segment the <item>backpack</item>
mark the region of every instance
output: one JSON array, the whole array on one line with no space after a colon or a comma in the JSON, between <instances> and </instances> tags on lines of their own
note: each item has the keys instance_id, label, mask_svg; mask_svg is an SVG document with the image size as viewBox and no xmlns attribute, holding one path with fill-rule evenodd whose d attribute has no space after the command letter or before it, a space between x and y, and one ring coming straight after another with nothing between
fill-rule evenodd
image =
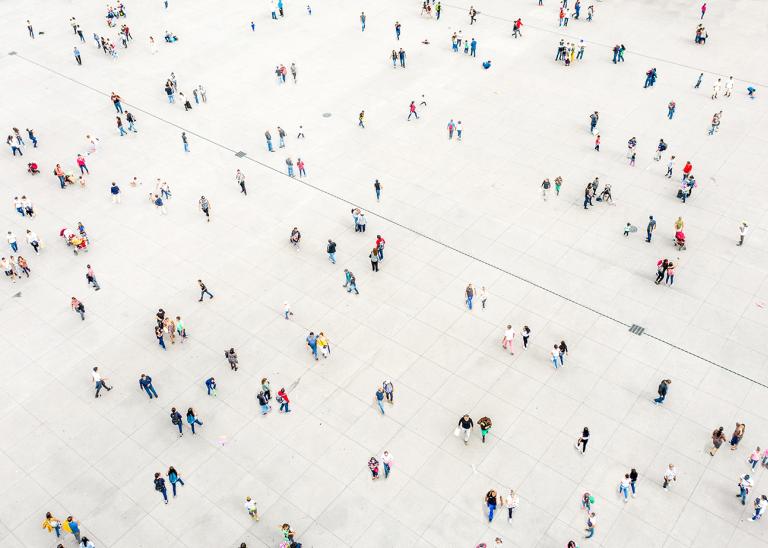
<instances>
[{"instance_id":1,"label":"backpack","mask_svg":"<svg viewBox=\"0 0 768 548\"><path fill-rule=\"evenodd\" d=\"M181 421L178 414L176 413L172 413L171 415L172 423L175 425L181 424Z\"/></svg>"},{"instance_id":2,"label":"backpack","mask_svg":"<svg viewBox=\"0 0 768 548\"><path fill-rule=\"evenodd\" d=\"M278 394L276 397L276 402L280 404L286 403L283 397Z\"/></svg>"}]
</instances>

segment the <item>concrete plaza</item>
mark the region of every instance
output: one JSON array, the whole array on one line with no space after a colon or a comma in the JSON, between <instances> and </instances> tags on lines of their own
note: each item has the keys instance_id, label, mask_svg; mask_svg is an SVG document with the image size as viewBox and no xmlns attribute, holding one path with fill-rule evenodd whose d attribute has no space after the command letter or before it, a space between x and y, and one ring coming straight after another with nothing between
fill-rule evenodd
<instances>
[{"instance_id":1,"label":"concrete plaza","mask_svg":"<svg viewBox=\"0 0 768 548\"><path fill-rule=\"evenodd\" d=\"M0 310L4 396L0 403L0 548L56 546L56 539L39 527L47 510L60 518L73 515L97 548L275 547L281 539L279 525L289 523L305 547L469 547L501 537L504 547L562 547L575 538L582 547L747 547L768 545L766 521L749 522L753 498L768 491L762 466L745 508L734 496L751 450L768 445L768 423L762 413L768 394L768 268L765 170L768 139L761 48L768 3L712 1L704 21L710 38L703 47L693 42L701 1L595 1L595 17L559 28L554 0L477 0L478 22L469 26L468 5L445 2L440 20L419 15L419 2L285 1L285 17L272 22L267 2L141 1L126 4L133 41L114 61L96 49L92 35L117 36L104 22L104 5L80 0L59 4L30 0L2 5L0 114L5 130L35 128L40 148L25 147L23 158L0 154L4 178L0 230L15 232L33 275L14 284L3 279ZM75 156L86 151L86 133L100 137L85 188L60 189L52 168L76 171ZM190 339L163 352L154 338L154 313L161 308L184 319ZM293 413L260 416L256 398L262 377L289 389ZM489 525L483 495L492 488L503 494L516 488L522 501L511 525L503 509ZM163 87L172 70L186 96L203 83L209 100L189 111L167 101ZM728 437L737 421L747 425L739 450L707 455L712 430L722 424ZM485 445L476 431L467 447L452 432L463 413L494 420ZM153 487L152 476L175 465L186 484L167 507ZM169 418L170 407L194 407L205 426L179 439ZM57 234L81 220L89 231L91 251L74 256ZM137 119L138 133L119 137L109 96L114 90ZM583 187L595 177L612 186L614 203L582 209ZM554 61L559 38L587 44L584 59L568 67ZM386 449L395 456L392 477L372 483L366 462ZM685 205L675 198L684 161L691 160L699 186ZM309 330L328 334L331 358L314 363L304 341ZM585 542L581 494L596 495L597 534ZM487 308L467 311L462 294L468 282L489 289ZM148 199L157 177L167 179L173 193L162 216ZM639 472L638 497L624 505L616 488L633 466ZM678 262L674 286L653 285L658 258ZM395 403L380 415L373 394L385 378L394 381ZM116 389L95 400L89 372L97 364ZM367 257L378 233L388 241L380 272L372 273ZM709 99L713 82L731 75L738 79L732 98ZM451 51L452 32L477 40L477 58ZM565 368L553 370L548 351L562 339L570 346ZM21 218L13 208L13 197L24 194L36 204L37 218ZM299 83L277 84L274 67L296 63ZM291 180L284 175L286 157L306 162L307 178ZM288 132L286 148L267 152L263 134L269 128L277 148L277 125ZM564 178L561 196L542 200L541 180ZM137 385L140 373L151 374L160 397L150 402ZM349 213L354 205L368 212L368 231L356 234ZM673 222L684 218L688 250L673 249ZM499 345L507 323L519 332L514 357ZM24 241L25 229L33 227L46 245L38 257ZM595 152L588 115L600 111L601 151ZM661 489L662 473L673 462L680 476L668 493ZM356 273L360 296L343 291L344 267ZM673 379L665 405L652 405L658 382ZM585 425L593 433L585 456L572 447ZM85 264L93 265L103 290L94 293L85 283ZM231 372L222 353L233 346L240 356L240 371ZM463 140L447 140L450 119L463 121ZM263 517L255 524L242 507L250 494ZM638 139L637 166L627 166L626 141ZM642 241L649 214L659 222L653 243ZM68 308L73 294L87 306L85 322ZM409 103L424 94L418 120L406 121ZM611 47L626 44L626 63L611 64ZM391 50L404 48L407 68L392 68ZM108 188L113 180L123 189L122 204L111 204ZM336 266L324 254L328 237L339 243ZM531 347L522 352L519 336L523 324L532 328ZM212 223L196 207L202 193L211 201ZM660 137L671 145L659 163L651 159ZM299 253L287 241L294 225L303 233ZM214 375L219 397L208 398L202 381ZM197 303L199 277L216 298ZM670 152L678 157L673 180L663 178ZM657 67L658 84L643 90L645 71ZM722 109L720 132L707 136L710 118ZM67 22L75 15L87 40L82 45ZM751 225L744 247L736 247L741 220ZM245 172L249 195L240 195L235 170ZM522 38L512 39L512 20L523 17ZM641 228L626 239L621 232L627 221ZM373 179L383 182L382 202L375 201ZM42 174L27 175L26 162L37 161ZM281 315L285 300L296 314L288 322ZM29 39L25 20L45 34ZM191 153L182 151L181 131L188 134ZM178 35L178 43L163 43L165 30ZM666 118L670 100L678 105L673 120ZM356 127L360 110L365 110L366 129ZM640 337L628 331L633 323L646 329ZM755 101L745 95L750 83L758 89ZM73 46L81 49L83 66L74 61Z\"/></svg>"}]
</instances>

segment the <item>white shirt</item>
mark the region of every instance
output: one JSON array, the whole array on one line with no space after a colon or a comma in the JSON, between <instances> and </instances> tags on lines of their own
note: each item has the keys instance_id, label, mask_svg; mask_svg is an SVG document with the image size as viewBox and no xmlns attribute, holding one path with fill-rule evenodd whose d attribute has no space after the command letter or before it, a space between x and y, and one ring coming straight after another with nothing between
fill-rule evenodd
<instances>
[{"instance_id":1,"label":"white shirt","mask_svg":"<svg viewBox=\"0 0 768 548\"><path fill-rule=\"evenodd\" d=\"M23 206L23 202L20 200L16 199L14 202L14 207L17 208L17 209L22 207Z\"/></svg>"},{"instance_id":2,"label":"white shirt","mask_svg":"<svg viewBox=\"0 0 768 548\"><path fill-rule=\"evenodd\" d=\"M32 207L32 203L31 200L27 199L22 202L22 203L24 207L28 207L30 208Z\"/></svg>"},{"instance_id":3,"label":"white shirt","mask_svg":"<svg viewBox=\"0 0 768 548\"><path fill-rule=\"evenodd\" d=\"M740 235L744 236L747 234L749 227L746 225L741 225L739 228Z\"/></svg>"},{"instance_id":4,"label":"white shirt","mask_svg":"<svg viewBox=\"0 0 768 548\"><path fill-rule=\"evenodd\" d=\"M487 291L483 288L482 287L479 291L479 298L481 301L487 299Z\"/></svg>"},{"instance_id":5,"label":"white shirt","mask_svg":"<svg viewBox=\"0 0 768 548\"><path fill-rule=\"evenodd\" d=\"M752 488L753 486L753 481L751 477L748 479L746 478L747 474L740 476L740 485L742 485L748 490Z\"/></svg>"},{"instance_id":6,"label":"white shirt","mask_svg":"<svg viewBox=\"0 0 768 548\"><path fill-rule=\"evenodd\" d=\"M32 231L28 232L30 233L27 233L26 239L28 243L34 241L38 241L38 238L36 234Z\"/></svg>"},{"instance_id":7,"label":"white shirt","mask_svg":"<svg viewBox=\"0 0 768 548\"><path fill-rule=\"evenodd\" d=\"M387 453L381 455L380 459L379 459L381 463L386 464L391 464L393 460L393 458L392 454L387 452Z\"/></svg>"},{"instance_id":8,"label":"white shirt","mask_svg":"<svg viewBox=\"0 0 768 548\"><path fill-rule=\"evenodd\" d=\"M670 468L669 468L665 471L664 478L671 481L672 479L673 481L676 477L676 470L674 467Z\"/></svg>"},{"instance_id":9,"label":"white shirt","mask_svg":"<svg viewBox=\"0 0 768 548\"><path fill-rule=\"evenodd\" d=\"M730 78L725 84L726 89L730 90L733 89L734 85L734 83L733 78Z\"/></svg>"},{"instance_id":10,"label":"white shirt","mask_svg":"<svg viewBox=\"0 0 768 548\"><path fill-rule=\"evenodd\" d=\"M8 233L6 237L7 241L10 243L14 243L18 240L16 240L16 236L12 233Z\"/></svg>"},{"instance_id":11,"label":"white shirt","mask_svg":"<svg viewBox=\"0 0 768 548\"><path fill-rule=\"evenodd\" d=\"M623 478L621 482L621 488L624 489L629 489L630 485L630 480L627 478Z\"/></svg>"},{"instance_id":12,"label":"white shirt","mask_svg":"<svg viewBox=\"0 0 768 548\"><path fill-rule=\"evenodd\" d=\"M95 382L97 382L102 380L102 378L98 371L91 370L91 374L94 381Z\"/></svg>"},{"instance_id":13,"label":"white shirt","mask_svg":"<svg viewBox=\"0 0 768 548\"><path fill-rule=\"evenodd\" d=\"M244 506L249 513L251 512L255 512L257 510L257 506L255 502L256 501L251 500L244 503Z\"/></svg>"},{"instance_id":14,"label":"white shirt","mask_svg":"<svg viewBox=\"0 0 768 548\"><path fill-rule=\"evenodd\" d=\"M458 131L462 131L463 127L462 128L462 124L460 121L456 123L456 130Z\"/></svg>"},{"instance_id":15,"label":"white shirt","mask_svg":"<svg viewBox=\"0 0 768 548\"><path fill-rule=\"evenodd\" d=\"M551 357L554 359L558 359L559 357L559 350L558 348L554 348L551 352Z\"/></svg>"},{"instance_id":16,"label":"white shirt","mask_svg":"<svg viewBox=\"0 0 768 548\"><path fill-rule=\"evenodd\" d=\"M504 337L505 340L511 341L514 339L515 333L514 329L509 329L505 330Z\"/></svg>"},{"instance_id":17,"label":"white shirt","mask_svg":"<svg viewBox=\"0 0 768 548\"><path fill-rule=\"evenodd\" d=\"M507 508L514 509L516 509L519 505L519 497L516 492L514 495L511 495L507 497L505 501L506 503Z\"/></svg>"}]
</instances>

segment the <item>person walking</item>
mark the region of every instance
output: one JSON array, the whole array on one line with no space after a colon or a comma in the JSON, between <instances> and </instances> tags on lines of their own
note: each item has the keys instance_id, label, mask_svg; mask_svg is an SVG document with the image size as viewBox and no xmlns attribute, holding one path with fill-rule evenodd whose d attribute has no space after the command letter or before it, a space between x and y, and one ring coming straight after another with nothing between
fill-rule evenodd
<instances>
[{"instance_id":1,"label":"person walking","mask_svg":"<svg viewBox=\"0 0 768 548\"><path fill-rule=\"evenodd\" d=\"M256 521L260 521L260 517L258 513L257 508L256 502L252 500L250 496L247 496L245 501L244 506L247 511L249 516Z\"/></svg>"},{"instance_id":2,"label":"person walking","mask_svg":"<svg viewBox=\"0 0 768 548\"><path fill-rule=\"evenodd\" d=\"M407 120L409 122L412 115L416 117L417 120L419 117L416 111L416 105L414 101L411 101L411 102L409 106L409 114Z\"/></svg>"},{"instance_id":3,"label":"person walking","mask_svg":"<svg viewBox=\"0 0 768 548\"><path fill-rule=\"evenodd\" d=\"M199 302L203 302L204 295L208 295L211 300L214 296L210 293L206 286L202 281L203 280L198 279L198 284L201 291Z\"/></svg>"},{"instance_id":4,"label":"person walking","mask_svg":"<svg viewBox=\"0 0 768 548\"><path fill-rule=\"evenodd\" d=\"M328 239L327 249L327 253L330 261L334 264L336 264L336 256L335 258L337 244L330 239Z\"/></svg>"},{"instance_id":5,"label":"person walking","mask_svg":"<svg viewBox=\"0 0 768 548\"><path fill-rule=\"evenodd\" d=\"M182 419L182 415L177 411L175 407L172 407L170 414L171 421L173 425L177 427L179 431L179 437L183 437Z\"/></svg>"},{"instance_id":6,"label":"person walking","mask_svg":"<svg viewBox=\"0 0 768 548\"><path fill-rule=\"evenodd\" d=\"M205 385L207 390L207 395L216 397L217 396L216 387L216 382L214 377L210 377L205 381Z\"/></svg>"},{"instance_id":7,"label":"person walking","mask_svg":"<svg viewBox=\"0 0 768 548\"><path fill-rule=\"evenodd\" d=\"M511 489L509 494L504 501L508 511L508 522L512 523L513 514L518 508L520 499L518 494L513 490L515 489Z\"/></svg>"},{"instance_id":8,"label":"person walking","mask_svg":"<svg viewBox=\"0 0 768 548\"><path fill-rule=\"evenodd\" d=\"M154 398L158 398L158 395L153 385L151 377L147 375L142 373L139 380L139 387L146 392L150 400Z\"/></svg>"},{"instance_id":9,"label":"person walking","mask_svg":"<svg viewBox=\"0 0 768 548\"><path fill-rule=\"evenodd\" d=\"M376 480L379 476L379 462L375 457L371 457L368 462L368 467L370 471L372 476L372 480Z\"/></svg>"},{"instance_id":10,"label":"person walking","mask_svg":"<svg viewBox=\"0 0 768 548\"><path fill-rule=\"evenodd\" d=\"M290 400L284 388L281 387L278 392L276 398L276 402L280 405L279 412L283 412L287 413L292 411L289 408Z\"/></svg>"},{"instance_id":11,"label":"person walking","mask_svg":"<svg viewBox=\"0 0 768 548\"><path fill-rule=\"evenodd\" d=\"M482 443L485 443L486 437L492 426L492 422L490 418L485 416L478 420L478 425L481 430Z\"/></svg>"},{"instance_id":12,"label":"person walking","mask_svg":"<svg viewBox=\"0 0 768 548\"><path fill-rule=\"evenodd\" d=\"M563 341L562 340L558 347L559 353L559 357L560 365L563 366L564 364L564 358L568 353L568 348L565 342Z\"/></svg>"},{"instance_id":13,"label":"person walking","mask_svg":"<svg viewBox=\"0 0 768 548\"><path fill-rule=\"evenodd\" d=\"M655 231L657 223L653 216L651 215L648 222L646 231L647 235L646 242L650 243L652 239L653 232Z\"/></svg>"},{"instance_id":14,"label":"person walking","mask_svg":"<svg viewBox=\"0 0 768 548\"><path fill-rule=\"evenodd\" d=\"M76 61L79 66L81 66L82 65L81 54L79 49L75 46L73 49L73 54Z\"/></svg>"},{"instance_id":15,"label":"person walking","mask_svg":"<svg viewBox=\"0 0 768 548\"><path fill-rule=\"evenodd\" d=\"M96 388L96 394L94 397L98 398L100 392L102 388L108 392L113 388L107 385L107 379L101 376L98 365L91 370L91 378L92 378Z\"/></svg>"},{"instance_id":16,"label":"person walking","mask_svg":"<svg viewBox=\"0 0 768 548\"><path fill-rule=\"evenodd\" d=\"M521 334L523 341L523 345L524 349L528 349L528 344L531 332L530 328L526 325L524 325L522 329Z\"/></svg>"},{"instance_id":17,"label":"person walking","mask_svg":"<svg viewBox=\"0 0 768 548\"><path fill-rule=\"evenodd\" d=\"M659 397L653 400L656 405L661 404L664 402L668 392L669 386L672 381L669 379L663 379L659 385L657 392Z\"/></svg>"},{"instance_id":18,"label":"person walking","mask_svg":"<svg viewBox=\"0 0 768 548\"><path fill-rule=\"evenodd\" d=\"M185 153L189 153L190 151L188 140L188 139L185 132L182 132L181 137L181 139L183 144L183 148Z\"/></svg>"},{"instance_id":19,"label":"person walking","mask_svg":"<svg viewBox=\"0 0 768 548\"><path fill-rule=\"evenodd\" d=\"M154 474L154 482L155 490L161 493L165 504L167 505L168 501L166 485L164 478L162 478L160 473L158 472Z\"/></svg>"},{"instance_id":20,"label":"person walking","mask_svg":"<svg viewBox=\"0 0 768 548\"><path fill-rule=\"evenodd\" d=\"M559 350L559 346L558 344L554 344L553 349L550 353L550 359L553 363L554 369L558 369L559 365L559 357L560 353Z\"/></svg>"},{"instance_id":21,"label":"person walking","mask_svg":"<svg viewBox=\"0 0 768 548\"><path fill-rule=\"evenodd\" d=\"M74 519L73 516L68 516L66 520L63 524L63 531L72 534L77 542L81 542L81 532L79 522Z\"/></svg>"},{"instance_id":22,"label":"person walking","mask_svg":"<svg viewBox=\"0 0 768 548\"><path fill-rule=\"evenodd\" d=\"M46 529L49 533L54 532L57 538L61 538L61 521L53 516L51 512L47 512L44 520L42 524L42 528Z\"/></svg>"},{"instance_id":23,"label":"person walking","mask_svg":"<svg viewBox=\"0 0 768 548\"><path fill-rule=\"evenodd\" d=\"M458 437L459 435L463 435L463 440L465 445L467 445L469 441L474 422L469 415L465 414L459 419L457 428L455 429L454 434Z\"/></svg>"},{"instance_id":24,"label":"person walking","mask_svg":"<svg viewBox=\"0 0 768 548\"><path fill-rule=\"evenodd\" d=\"M176 485L177 483L184 487L184 481L180 477L176 469L172 466L170 466L166 475L167 475L169 482L171 483L173 496L174 498L177 496Z\"/></svg>"},{"instance_id":25,"label":"person walking","mask_svg":"<svg viewBox=\"0 0 768 548\"><path fill-rule=\"evenodd\" d=\"M378 272L379 257L377 248L373 248L373 249L369 254L369 258L371 263L372 271L374 272Z\"/></svg>"},{"instance_id":26,"label":"person walking","mask_svg":"<svg viewBox=\"0 0 768 548\"><path fill-rule=\"evenodd\" d=\"M628 503L630 485L631 483L629 474L625 474L623 479L621 481L619 487L619 492L623 497L624 503Z\"/></svg>"},{"instance_id":27,"label":"person walking","mask_svg":"<svg viewBox=\"0 0 768 548\"><path fill-rule=\"evenodd\" d=\"M382 385L386 399L389 404L393 405L393 384L390 380L385 380Z\"/></svg>"},{"instance_id":28,"label":"person walking","mask_svg":"<svg viewBox=\"0 0 768 548\"><path fill-rule=\"evenodd\" d=\"M187 412L186 417L187 422L191 428L193 436L195 433L195 424L202 426L203 424L195 415L193 408L189 407Z\"/></svg>"},{"instance_id":29,"label":"person walking","mask_svg":"<svg viewBox=\"0 0 768 548\"><path fill-rule=\"evenodd\" d=\"M384 470L384 478L387 479L391 471L391 468L393 464L393 457L389 451L385 450L380 457L380 461L383 466Z\"/></svg>"},{"instance_id":30,"label":"person walking","mask_svg":"<svg viewBox=\"0 0 768 548\"><path fill-rule=\"evenodd\" d=\"M314 332L310 332L306 338L306 342L313 356L315 361L318 361L318 350L317 337Z\"/></svg>"},{"instance_id":31,"label":"person walking","mask_svg":"<svg viewBox=\"0 0 768 548\"><path fill-rule=\"evenodd\" d=\"M636 483L639 476L635 468L632 468L629 474L630 485L631 491L631 495L634 499L636 496Z\"/></svg>"},{"instance_id":32,"label":"person walking","mask_svg":"<svg viewBox=\"0 0 768 548\"><path fill-rule=\"evenodd\" d=\"M485 502L489 512L488 517L489 523L493 521L494 514L498 503L498 497L496 491L492 489L493 490L488 491L485 497Z\"/></svg>"},{"instance_id":33,"label":"person walking","mask_svg":"<svg viewBox=\"0 0 768 548\"><path fill-rule=\"evenodd\" d=\"M465 290L465 300L467 308L471 311L472 309L472 302L475 295L475 291L472 283L469 283Z\"/></svg>"},{"instance_id":34,"label":"person walking","mask_svg":"<svg viewBox=\"0 0 768 548\"><path fill-rule=\"evenodd\" d=\"M260 407L261 411L261 415L264 416L271 411L271 407L269 404L269 399L263 390L258 392L257 397Z\"/></svg>"},{"instance_id":35,"label":"person walking","mask_svg":"<svg viewBox=\"0 0 768 548\"><path fill-rule=\"evenodd\" d=\"M365 30L366 20L366 16L364 12L361 12L360 17L361 27L361 31L364 32Z\"/></svg>"},{"instance_id":36,"label":"person walking","mask_svg":"<svg viewBox=\"0 0 768 548\"><path fill-rule=\"evenodd\" d=\"M761 460L761 449L758 445L755 450L752 452L748 458L748 462L751 466L753 471Z\"/></svg>"},{"instance_id":37,"label":"person walking","mask_svg":"<svg viewBox=\"0 0 768 548\"><path fill-rule=\"evenodd\" d=\"M268 151L270 152L274 152L274 150L272 144L272 138L271 134L268 130L266 131L265 132L265 137L267 145Z\"/></svg>"},{"instance_id":38,"label":"person walking","mask_svg":"<svg viewBox=\"0 0 768 548\"><path fill-rule=\"evenodd\" d=\"M590 433L589 428L585 426L583 429L582 433L577 440L574 446L578 451L580 446L582 446L580 450L582 455L585 453L588 442L590 437Z\"/></svg>"},{"instance_id":39,"label":"person walking","mask_svg":"<svg viewBox=\"0 0 768 548\"><path fill-rule=\"evenodd\" d=\"M768 498L766 495L762 495L754 501L754 513L750 520L755 521L759 520L765 512L766 508L768 505Z\"/></svg>"},{"instance_id":40,"label":"person walking","mask_svg":"<svg viewBox=\"0 0 768 548\"><path fill-rule=\"evenodd\" d=\"M745 424L737 422L733 433L730 442L731 450L736 450L745 433Z\"/></svg>"},{"instance_id":41,"label":"person walking","mask_svg":"<svg viewBox=\"0 0 768 548\"><path fill-rule=\"evenodd\" d=\"M721 426L713 431L712 435L712 439L713 447L709 451L709 455L714 456L717 451L726 440L723 432L724 428Z\"/></svg>"},{"instance_id":42,"label":"person walking","mask_svg":"<svg viewBox=\"0 0 768 548\"><path fill-rule=\"evenodd\" d=\"M594 150L599 152L600 148L600 144L601 140L599 132L596 136Z\"/></svg>"},{"instance_id":43,"label":"person walking","mask_svg":"<svg viewBox=\"0 0 768 548\"><path fill-rule=\"evenodd\" d=\"M670 101L668 105L668 119L672 119L674 115L676 109L676 105L675 101Z\"/></svg>"},{"instance_id":44,"label":"person walking","mask_svg":"<svg viewBox=\"0 0 768 548\"><path fill-rule=\"evenodd\" d=\"M739 226L739 241L736 246L742 246L744 242L745 237L747 234L749 229L748 224L744 221L742 221Z\"/></svg>"},{"instance_id":45,"label":"person walking","mask_svg":"<svg viewBox=\"0 0 768 548\"><path fill-rule=\"evenodd\" d=\"M741 499L741 504L745 506L746 504L746 498L749 492L753 486L754 482L750 474L744 474L739 477L738 488L739 486L739 494L735 496Z\"/></svg>"},{"instance_id":46,"label":"person walking","mask_svg":"<svg viewBox=\"0 0 768 548\"><path fill-rule=\"evenodd\" d=\"M385 413L383 406L383 402L385 397L385 393L382 387L379 387L376 392L375 394L376 402L379 408L382 415L386 414Z\"/></svg>"},{"instance_id":47,"label":"person walking","mask_svg":"<svg viewBox=\"0 0 768 548\"><path fill-rule=\"evenodd\" d=\"M164 331L163 326L159 325L155 327L155 335L158 341L159 346L165 351L167 350L164 339Z\"/></svg>"},{"instance_id":48,"label":"person walking","mask_svg":"<svg viewBox=\"0 0 768 548\"><path fill-rule=\"evenodd\" d=\"M198 203L200 209L206 217L207 222L210 222L210 205L209 201L205 196L201 196Z\"/></svg>"},{"instance_id":49,"label":"person walking","mask_svg":"<svg viewBox=\"0 0 768 548\"><path fill-rule=\"evenodd\" d=\"M377 178L376 180L375 178L374 187L377 202L379 202L380 201L381 191L382 186Z\"/></svg>"},{"instance_id":50,"label":"person walking","mask_svg":"<svg viewBox=\"0 0 768 548\"><path fill-rule=\"evenodd\" d=\"M670 159L667 166L667 171L665 175L666 178L671 178L673 173L673 169L675 164L675 156L671 155Z\"/></svg>"},{"instance_id":51,"label":"person walking","mask_svg":"<svg viewBox=\"0 0 768 548\"><path fill-rule=\"evenodd\" d=\"M238 358L234 348L230 348L229 350L225 350L225 356L230 366L231 370L236 371L238 370Z\"/></svg>"},{"instance_id":52,"label":"person walking","mask_svg":"<svg viewBox=\"0 0 768 548\"><path fill-rule=\"evenodd\" d=\"M365 129L364 120L365 116L365 112L363 109L359 114L358 119L359 117L359 127Z\"/></svg>"},{"instance_id":53,"label":"person walking","mask_svg":"<svg viewBox=\"0 0 768 548\"><path fill-rule=\"evenodd\" d=\"M502 343L502 349L509 350L510 354L514 355L513 348L513 343L515 335L515 332L511 325L512 324L508 324L503 336Z\"/></svg>"},{"instance_id":54,"label":"person walking","mask_svg":"<svg viewBox=\"0 0 768 548\"><path fill-rule=\"evenodd\" d=\"M590 512L588 515L586 527L585 529L586 533L585 538L591 538L594 536L596 523L596 516L595 512Z\"/></svg>"},{"instance_id":55,"label":"person walking","mask_svg":"<svg viewBox=\"0 0 768 548\"><path fill-rule=\"evenodd\" d=\"M247 194L245 183L245 177L243 173L238 169L236 173L236 181L240 187L241 191L244 195L248 195Z\"/></svg>"}]
</instances>

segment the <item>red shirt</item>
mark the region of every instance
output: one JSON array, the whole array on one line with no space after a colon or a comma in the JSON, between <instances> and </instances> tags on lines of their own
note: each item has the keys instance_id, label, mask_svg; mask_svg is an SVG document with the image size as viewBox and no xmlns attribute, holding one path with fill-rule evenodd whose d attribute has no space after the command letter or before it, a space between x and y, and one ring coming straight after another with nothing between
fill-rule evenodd
<instances>
[{"instance_id":1,"label":"red shirt","mask_svg":"<svg viewBox=\"0 0 768 548\"><path fill-rule=\"evenodd\" d=\"M278 392L278 396L280 396L286 402L284 403L289 403L290 401L286 393L282 390Z\"/></svg>"},{"instance_id":2,"label":"red shirt","mask_svg":"<svg viewBox=\"0 0 768 548\"><path fill-rule=\"evenodd\" d=\"M684 167L683 171L685 174L689 174L692 170L692 164L689 162L688 161Z\"/></svg>"},{"instance_id":3,"label":"red shirt","mask_svg":"<svg viewBox=\"0 0 768 548\"><path fill-rule=\"evenodd\" d=\"M378 248L387 242L382 238L377 238L376 242L375 243L376 248Z\"/></svg>"}]
</instances>

